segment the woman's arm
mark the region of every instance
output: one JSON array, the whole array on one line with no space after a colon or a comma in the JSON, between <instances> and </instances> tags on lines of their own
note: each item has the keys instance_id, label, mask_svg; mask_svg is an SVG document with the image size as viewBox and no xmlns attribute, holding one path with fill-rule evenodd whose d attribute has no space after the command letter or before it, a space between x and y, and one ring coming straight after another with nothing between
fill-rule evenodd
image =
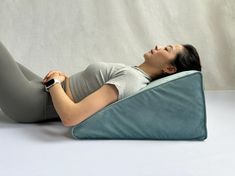
<instances>
[{"instance_id":1,"label":"woman's arm","mask_svg":"<svg viewBox=\"0 0 235 176\"><path fill-rule=\"evenodd\" d=\"M71 107L70 112L70 116L67 116L66 121L66 126L74 126L79 124L100 110L112 103L118 100L118 90L115 85L109 84L104 84L98 89L89 95L87 96L77 103L73 104L75 105Z\"/></svg>"},{"instance_id":2,"label":"woman's arm","mask_svg":"<svg viewBox=\"0 0 235 176\"><path fill-rule=\"evenodd\" d=\"M62 84L56 84L50 88L49 91L52 98L53 104L60 118L61 119L64 126L67 126L67 121L70 116L71 109L75 103L70 99L64 91L61 85Z\"/></svg>"},{"instance_id":3,"label":"woman's arm","mask_svg":"<svg viewBox=\"0 0 235 176\"><path fill-rule=\"evenodd\" d=\"M64 126L72 126L76 125L80 123L89 117L93 114L110 104L118 100L118 91L114 85L106 84L94 92L89 95L79 102L78 103L74 103L67 95L64 91L61 85L62 84L56 84L50 88L49 91L51 95L54 106L61 119Z\"/></svg>"},{"instance_id":4,"label":"woman's arm","mask_svg":"<svg viewBox=\"0 0 235 176\"><path fill-rule=\"evenodd\" d=\"M77 103L74 103L67 95L61 85L62 84L56 84L49 88L49 91L52 98L53 104L64 126L72 126L76 125L80 123L91 116L93 114L110 104L118 100L118 94L119 94L118 90L114 85L110 84L106 84L102 86L98 89ZM52 73L52 74L48 79L56 78L62 80L60 81L64 81L66 77L62 76L61 76L57 73Z\"/></svg>"},{"instance_id":5,"label":"woman's arm","mask_svg":"<svg viewBox=\"0 0 235 176\"><path fill-rule=\"evenodd\" d=\"M74 103L73 99L69 96L66 94L68 93L67 90L64 91L61 84L56 84L49 88L49 91L52 98L53 104L62 122L66 127L68 119L68 118L70 115L72 105L74 105ZM60 80L61 82L65 81L65 85L66 89L69 88L68 86L69 82L69 77L64 73L60 71L56 70L52 70L45 76L42 82L44 84L49 80L53 79L51 78L56 78Z\"/></svg>"}]
</instances>

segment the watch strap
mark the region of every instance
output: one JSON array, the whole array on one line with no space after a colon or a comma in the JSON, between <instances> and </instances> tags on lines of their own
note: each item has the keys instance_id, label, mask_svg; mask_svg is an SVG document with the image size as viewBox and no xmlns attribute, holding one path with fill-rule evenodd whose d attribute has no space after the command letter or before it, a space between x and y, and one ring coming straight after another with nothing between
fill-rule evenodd
<instances>
[{"instance_id":1,"label":"watch strap","mask_svg":"<svg viewBox=\"0 0 235 176\"><path fill-rule=\"evenodd\" d=\"M45 89L48 93L49 91L49 89L53 86L58 83L61 84L61 81L55 78L52 79L54 79L54 83L51 85L47 87L46 85L45 87Z\"/></svg>"}]
</instances>

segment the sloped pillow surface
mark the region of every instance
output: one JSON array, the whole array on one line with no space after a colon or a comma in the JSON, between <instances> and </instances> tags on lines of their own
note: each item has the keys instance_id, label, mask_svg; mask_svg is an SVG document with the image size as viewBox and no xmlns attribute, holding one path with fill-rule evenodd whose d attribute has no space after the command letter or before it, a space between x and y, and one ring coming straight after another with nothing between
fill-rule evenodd
<instances>
[{"instance_id":1,"label":"sloped pillow surface","mask_svg":"<svg viewBox=\"0 0 235 176\"><path fill-rule=\"evenodd\" d=\"M202 72L195 70L190 70L181 72L165 77L152 81L148 85L132 95L110 104L94 114L79 124L71 128L71 134L74 139L131 139L154 140L203 140L207 138L206 115L206 110Z\"/></svg>"}]
</instances>

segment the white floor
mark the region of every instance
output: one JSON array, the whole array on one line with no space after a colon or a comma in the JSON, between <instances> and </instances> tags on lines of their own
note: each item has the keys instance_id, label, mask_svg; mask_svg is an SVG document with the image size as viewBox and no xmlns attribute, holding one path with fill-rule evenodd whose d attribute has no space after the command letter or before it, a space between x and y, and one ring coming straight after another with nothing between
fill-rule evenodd
<instances>
[{"instance_id":1,"label":"white floor","mask_svg":"<svg viewBox=\"0 0 235 176\"><path fill-rule=\"evenodd\" d=\"M187 176L206 176L211 175L215 176L220 175L231 176L235 176L235 90L231 91L205 91L207 112L207 116L208 138L204 141L169 141L125 140L75 140L69 137L68 128L63 126L60 122L51 122L36 124L21 124L13 122L9 119L0 110L0 176L60 176L65 175L74 176L80 175L85 176L104 175L121 176L119 175L138 176L148 175L155 176L170 176L174 175Z\"/></svg>"}]
</instances>

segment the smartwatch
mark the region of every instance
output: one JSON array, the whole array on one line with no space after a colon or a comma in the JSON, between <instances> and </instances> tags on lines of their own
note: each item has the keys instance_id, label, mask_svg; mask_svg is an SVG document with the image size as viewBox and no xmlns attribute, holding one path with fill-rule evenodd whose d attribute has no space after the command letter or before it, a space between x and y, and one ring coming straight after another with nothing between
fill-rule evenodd
<instances>
[{"instance_id":1,"label":"smartwatch","mask_svg":"<svg viewBox=\"0 0 235 176\"><path fill-rule=\"evenodd\" d=\"M55 78L54 78L50 80L45 83L45 89L48 93L49 92L49 88L58 83L61 83L60 80L59 80Z\"/></svg>"}]
</instances>

